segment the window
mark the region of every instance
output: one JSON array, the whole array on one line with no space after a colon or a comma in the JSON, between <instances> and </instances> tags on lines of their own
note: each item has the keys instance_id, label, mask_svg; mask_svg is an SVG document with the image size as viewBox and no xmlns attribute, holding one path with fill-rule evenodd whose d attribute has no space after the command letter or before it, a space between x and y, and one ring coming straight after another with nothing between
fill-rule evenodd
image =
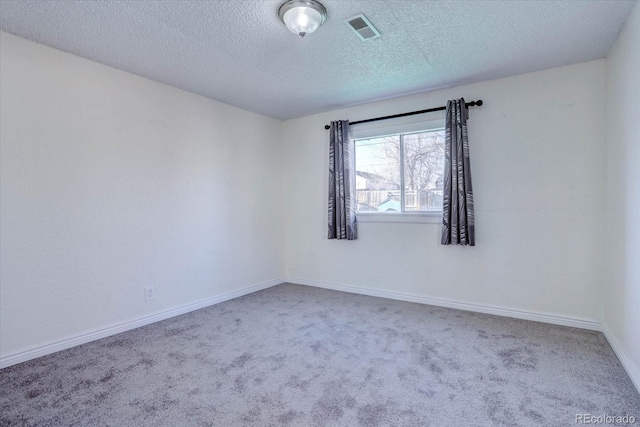
<instances>
[{"instance_id":1,"label":"window","mask_svg":"<svg viewBox=\"0 0 640 427\"><path fill-rule=\"evenodd\" d=\"M376 213L380 214L399 213L408 213L439 214L442 210L445 131L441 129L397 134L355 140L355 155L357 211L362 214Z\"/></svg>"}]
</instances>

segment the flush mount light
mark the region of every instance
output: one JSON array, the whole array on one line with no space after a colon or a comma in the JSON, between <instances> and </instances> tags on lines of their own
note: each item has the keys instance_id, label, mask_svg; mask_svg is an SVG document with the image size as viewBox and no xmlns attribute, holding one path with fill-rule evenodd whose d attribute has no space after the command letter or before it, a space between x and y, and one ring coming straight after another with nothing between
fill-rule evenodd
<instances>
[{"instance_id":1,"label":"flush mount light","mask_svg":"<svg viewBox=\"0 0 640 427\"><path fill-rule=\"evenodd\" d=\"M324 23L327 15L326 9L322 4L315 0L289 0L280 6L278 13L281 19L290 31L303 37L307 34L314 32L318 27Z\"/></svg>"}]
</instances>

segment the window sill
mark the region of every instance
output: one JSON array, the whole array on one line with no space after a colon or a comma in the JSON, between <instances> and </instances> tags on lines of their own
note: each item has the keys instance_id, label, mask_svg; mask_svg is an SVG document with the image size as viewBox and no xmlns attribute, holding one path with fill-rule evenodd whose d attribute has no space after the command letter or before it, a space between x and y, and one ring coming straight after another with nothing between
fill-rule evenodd
<instances>
[{"instance_id":1,"label":"window sill","mask_svg":"<svg viewBox=\"0 0 640 427\"><path fill-rule=\"evenodd\" d=\"M442 224L442 213L436 212L434 213L357 213L356 215L358 223L423 223Z\"/></svg>"}]
</instances>

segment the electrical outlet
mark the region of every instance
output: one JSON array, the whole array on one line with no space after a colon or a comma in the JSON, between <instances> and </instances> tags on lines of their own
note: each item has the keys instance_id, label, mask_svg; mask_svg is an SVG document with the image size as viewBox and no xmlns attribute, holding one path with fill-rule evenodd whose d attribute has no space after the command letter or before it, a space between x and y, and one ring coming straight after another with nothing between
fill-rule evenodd
<instances>
[{"instance_id":1,"label":"electrical outlet","mask_svg":"<svg viewBox=\"0 0 640 427\"><path fill-rule=\"evenodd\" d=\"M145 301L149 301L155 299L155 287L153 286L147 286L143 289L145 289Z\"/></svg>"}]
</instances>

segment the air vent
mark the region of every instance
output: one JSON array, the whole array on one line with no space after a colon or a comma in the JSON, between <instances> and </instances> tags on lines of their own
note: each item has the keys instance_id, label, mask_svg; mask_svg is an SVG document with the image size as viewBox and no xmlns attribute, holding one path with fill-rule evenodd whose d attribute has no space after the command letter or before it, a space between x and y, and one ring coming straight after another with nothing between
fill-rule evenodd
<instances>
[{"instance_id":1,"label":"air vent","mask_svg":"<svg viewBox=\"0 0 640 427\"><path fill-rule=\"evenodd\" d=\"M344 20L344 21L347 26L357 34L359 38L363 41L369 40L380 36L380 33L370 22L363 14L359 14Z\"/></svg>"}]
</instances>

